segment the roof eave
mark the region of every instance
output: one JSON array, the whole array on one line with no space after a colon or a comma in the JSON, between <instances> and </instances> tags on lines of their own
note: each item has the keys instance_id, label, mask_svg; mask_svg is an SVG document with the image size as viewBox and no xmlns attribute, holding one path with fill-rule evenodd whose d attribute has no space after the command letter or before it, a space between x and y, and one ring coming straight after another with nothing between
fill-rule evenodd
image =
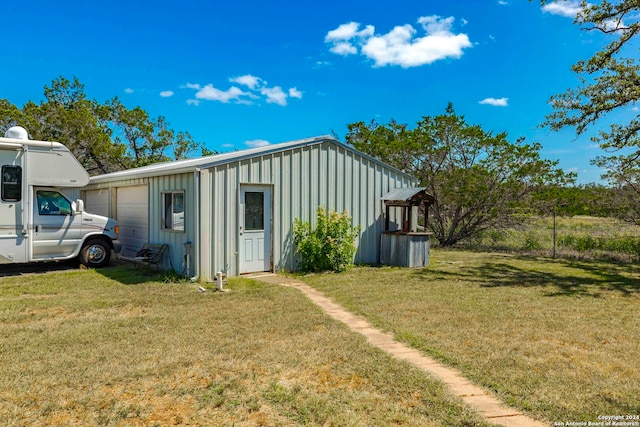
<instances>
[{"instance_id":1,"label":"roof eave","mask_svg":"<svg viewBox=\"0 0 640 427\"><path fill-rule=\"evenodd\" d=\"M343 143L328 135L291 141L255 149L245 150L233 153L227 153L196 159L183 160L189 164L179 165L174 162L169 162L151 165L144 167L95 176L90 179L91 184L103 183L122 180L147 178L157 176L162 176L185 173L192 173L200 169L205 169L225 164L273 154L289 150L330 142L381 166L393 170L397 173L402 175L415 184L419 182L416 178L367 154L361 152L350 146Z\"/></svg>"}]
</instances>

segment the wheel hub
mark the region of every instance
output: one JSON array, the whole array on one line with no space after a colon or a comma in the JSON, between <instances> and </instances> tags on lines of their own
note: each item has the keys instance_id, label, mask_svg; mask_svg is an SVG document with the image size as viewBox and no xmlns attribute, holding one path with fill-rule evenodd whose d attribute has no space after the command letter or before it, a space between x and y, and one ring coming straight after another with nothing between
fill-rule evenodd
<instances>
[{"instance_id":1,"label":"wheel hub","mask_svg":"<svg viewBox=\"0 0 640 427\"><path fill-rule=\"evenodd\" d=\"M103 247L99 245L92 245L88 250L88 257L90 261L94 263L98 263L104 260L106 255L106 253Z\"/></svg>"}]
</instances>

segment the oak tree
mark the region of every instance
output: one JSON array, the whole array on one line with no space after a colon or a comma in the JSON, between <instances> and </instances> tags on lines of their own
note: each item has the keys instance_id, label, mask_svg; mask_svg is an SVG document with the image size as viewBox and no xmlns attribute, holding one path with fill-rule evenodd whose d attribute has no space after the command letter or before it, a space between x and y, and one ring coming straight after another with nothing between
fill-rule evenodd
<instances>
[{"instance_id":1,"label":"oak tree","mask_svg":"<svg viewBox=\"0 0 640 427\"><path fill-rule=\"evenodd\" d=\"M465 118L456 114L450 103L445 113L434 117L423 117L413 130L394 121L386 125L359 122L348 125L347 142L357 149L380 159L418 178L421 184L435 199L429 215L429 227L441 245L449 246L474 237L487 230L510 226L519 220L514 213L536 189L552 183L558 185L572 181L574 175L565 173L557 167L557 162L541 159L539 152L542 146L538 143L527 144L521 139L514 142L508 141L506 133L495 134L484 130L479 126L466 123Z\"/></svg>"},{"instance_id":2,"label":"oak tree","mask_svg":"<svg viewBox=\"0 0 640 427\"><path fill-rule=\"evenodd\" d=\"M575 23L587 31L602 33L610 37L610 42L588 59L577 62L572 68L579 77L579 85L551 98L551 104L554 110L546 119L544 124L554 130L569 126L574 127L578 136L583 134L614 111L628 110L631 115L630 119L612 124L600 131L591 139L600 145L606 154L593 159L592 163L608 170L603 177L616 186L640 193L640 116L637 112L637 104L640 99L640 68L636 35L640 34L640 24L637 19L640 14L640 0L605 0L595 3L582 0L580 4L581 8L575 19ZM542 0L543 5L549 1Z\"/></svg>"},{"instance_id":3,"label":"oak tree","mask_svg":"<svg viewBox=\"0 0 640 427\"><path fill-rule=\"evenodd\" d=\"M53 80L50 86L44 87L44 99L39 104L29 100L21 109L5 99L0 99L0 127L3 131L14 125L21 125L27 129L32 139L60 141L66 145L91 175L102 174L158 162L186 158L197 153L200 148L203 155L213 153L197 142L186 132L175 132L164 116L153 118L140 107L128 108L116 97L102 103L87 98L83 84L75 77L71 80L60 77Z\"/></svg>"}]
</instances>

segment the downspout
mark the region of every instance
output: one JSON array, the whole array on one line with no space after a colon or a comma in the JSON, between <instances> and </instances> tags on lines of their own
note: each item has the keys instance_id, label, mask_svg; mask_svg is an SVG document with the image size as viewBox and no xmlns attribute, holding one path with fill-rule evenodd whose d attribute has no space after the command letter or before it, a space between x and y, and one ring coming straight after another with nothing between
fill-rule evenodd
<instances>
[{"instance_id":1,"label":"downspout","mask_svg":"<svg viewBox=\"0 0 640 427\"><path fill-rule=\"evenodd\" d=\"M200 236L201 232L200 213L200 199L201 195L200 182L200 168L196 168L194 172L194 208L195 212L194 219L194 230L195 228L194 237L194 276L190 278L190 281L198 281L200 274L200 243L201 241Z\"/></svg>"}]
</instances>

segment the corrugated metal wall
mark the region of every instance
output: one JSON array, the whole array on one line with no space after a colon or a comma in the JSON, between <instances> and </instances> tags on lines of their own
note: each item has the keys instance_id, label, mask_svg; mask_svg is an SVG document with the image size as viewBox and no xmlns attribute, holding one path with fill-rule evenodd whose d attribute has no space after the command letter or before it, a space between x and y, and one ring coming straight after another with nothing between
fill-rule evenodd
<instances>
[{"instance_id":1,"label":"corrugated metal wall","mask_svg":"<svg viewBox=\"0 0 640 427\"><path fill-rule=\"evenodd\" d=\"M66 195L71 201L75 201L76 199L81 198L81 188L73 187L54 187L62 193Z\"/></svg>"},{"instance_id":2,"label":"corrugated metal wall","mask_svg":"<svg viewBox=\"0 0 640 427\"><path fill-rule=\"evenodd\" d=\"M112 198L117 187L149 183L149 243L169 243L173 268L180 273L184 267L185 252L184 243L190 241L195 245L200 238L202 257L209 265L199 267L198 272L211 274L205 280L211 280L216 271L225 271L229 276L237 275L239 270L239 207L240 187L244 184L270 185L273 191L272 232L273 267L277 270L295 270L296 262L292 231L295 217L315 224L316 210L319 205L331 211L346 212L353 217L353 226L360 225L362 229L357 244L356 263L375 263L379 262L380 236L383 226L381 197L393 188L413 186L414 182L409 176L340 145L328 141L215 166L198 173L196 180L194 173L186 173L89 185L83 189L111 188ZM163 191L185 191L185 232L161 230L162 195ZM196 273L195 263L199 260L198 250L193 248L189 276ZM202 222L202 234L197 236L197 221ZM113 212L116 203L112 200L112 212L110 216L117 218L117 212ZM198 179L203 194L197 194Z\"/></svg>"},{"instance_id":3,"label":"corrugated metal wall","mask_svg":"<svg viewBox=\"0 0 640 427\"><path fill-rule=\"evenodd\" d=\"M238 273L238 221L239 189L241 184L258 184L273 185L273 261L275 270L293 270L296 266L292 233L294 217L315 224L316 208L320 206L339 212L346 210L353 219L353 225L361 225L362 230L358 243L356 263L375 263L379 261L380 234L383 226L381 197L393 188L413 186L413 182L408 176L336 144L325 142L323 143L254 158L212 168L209 176L212 195L210 225L210 271L226 270L231 276Z\"/></svg>"},{"instance_id":4,"label":"corrugated metal wall","mask_svg":"<svg viewBox=\"0 0 640 427\"><path fill-rule=\"evenodd\" d=\"M168 268L172 266L177 273L182 273L185 267L184 261L186 253L184 243L189 241L195 244L196 222L195 204L196 196L194 185L193 174L187 173L140 179L132 179L89 185L82 190L89 190L110 188L112 200L109 216L117 219L117 206L116 189L120 187L126 187L138 185L149 185L149 235L145 241L156 244L167 243L170 247L170 256L171 262L167 265L169 258L163 267ZM185 231L161 230L162 207L161 194L166 191L185 191ZM194 274L196 258L194 248L191 252L190 271L185 273L190 275Z\"/></svg>"},{"instance_id":5,"label":"corrugated metal wall","mask_svg":"<svg viewBox=\"0 0 640 427\"><path fill-rule=\"evenodd\" d=\"M196 231L195 196L193 174L185 173L186 174L169 175L149 178L149 243L165 243L169 245L171 263L167 267L172 267L174 271L180 274L185 273L185 257L186 253L184 245L187 242L195 243L194 238ZM162 202L161 193L169 191L184 191L185 227L184 231L177 231L162 229L161 225L162 217ZM192 249L189 277L193 274L195 257Z\"/></svg>"}]
</instances>

